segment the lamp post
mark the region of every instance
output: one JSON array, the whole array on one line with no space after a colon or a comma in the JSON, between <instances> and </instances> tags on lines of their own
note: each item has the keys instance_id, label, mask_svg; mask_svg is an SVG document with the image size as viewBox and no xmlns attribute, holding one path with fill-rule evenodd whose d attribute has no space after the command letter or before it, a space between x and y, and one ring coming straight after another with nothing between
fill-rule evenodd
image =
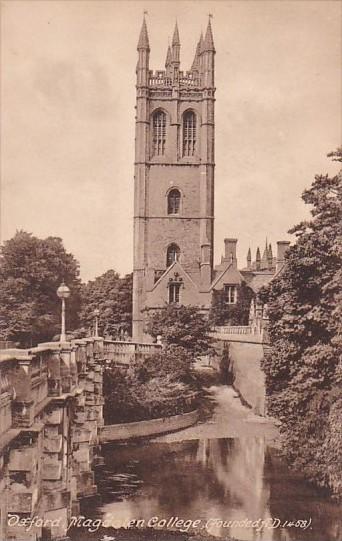
<instances>
[{"instance_id":1,"label":"lamp post","mask_svg":"<svg viewBox=\"0 0 342 541\"><path fill-rule=\"evenodd\" d=\"M98 333L98 319L100 312L99 308L94 310L95 322L95 337L97 338L99 336Z\"/></svg>"},{"instance_id":2,"label":"lamp post","mask_svg":"<svg viewBox=\"0 0 342 541\"><path fill-rule=\"evenodd\" d=\"M70 295L70 290L63 281L62 283L57 290L57 295L62 301L62 306L61 323L61 327L60 342L64 342L66 341L65 320L65 299L67 299Z\"/></svg>"}]
</instances>

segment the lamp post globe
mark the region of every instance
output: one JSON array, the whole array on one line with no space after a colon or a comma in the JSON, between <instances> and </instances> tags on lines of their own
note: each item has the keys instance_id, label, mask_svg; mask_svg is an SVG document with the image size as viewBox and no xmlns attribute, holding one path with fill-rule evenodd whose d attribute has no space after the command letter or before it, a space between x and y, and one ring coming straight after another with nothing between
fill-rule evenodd
<instances>
[{"instance_id":1,"label":"lamp post globe","mask_svg":"<svg viewBox=\"0 0 342 541\"><path fill-rule=\"evenodd\" d=\"M95 321L95 337L98 337L98 319L100 312L100 310L99 309L95 309L93 313L94 313Z\"/></svg>"},{"instance_id":2,"label":"lamp post globe","mask_svg":"<svg viewBox=\"0 0 342 541\"><path fill-rule=\"evenodd\" d=\"M66 340L65 319L65 300L69 297L71 292L67 285L63 281L61 285L58 287L57 291L57 295L62 301L61 325L60 343L61 342L65 342Z\"/></svg>"}]
</instances>

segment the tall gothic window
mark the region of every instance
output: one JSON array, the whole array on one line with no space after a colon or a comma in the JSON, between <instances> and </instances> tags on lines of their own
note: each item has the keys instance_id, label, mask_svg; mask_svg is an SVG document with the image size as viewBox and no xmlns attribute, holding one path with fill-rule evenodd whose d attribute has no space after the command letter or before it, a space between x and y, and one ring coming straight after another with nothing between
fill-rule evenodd
<instances>
[{"instance_id":1,"label":"tall gothic window","mask_svg":"<svg viewBox=\"0 0 342 541\"><path fill-rule=\"evenodd\" d=\"M162 111L157 111L153 116L153 155L156 156L160 155L164 155L165 150L166 136L166 114Z\"/></svg>"},{"instance_id":2,"label":"tall gothic window","mask_svg":"<svg viewBox=\"0 0 342 541\"><path fill-rule=\"evenodd\" d=\"M184 114L183 119L183 156L192 156L195 154L196 142L196 116L194 112L189 111Z\"/></svg>"},{"instance_id":3,"label":"tall gothic window","mask_svg":"<svg viewBox=\"0 0 342 541\"><path fill-rule=\"evenodd\" d=\"M179 283L170 283L169 288L169 302L170 304L175 303L179 303L180 301L180 290L181 284Z\"/></svg>"},{"instance_id":4,"label":"tall gothic window","mask_svg":"<svg viewBox=\"0 0 342 541\"><path fill-rule=\"evenodd\" d=\"M167 250L167 257L166 264L168 268L174 262L178 260L180 255L180 250L177 244L174 243L170 245L169 246Z\"/></svg>"},{"instance_id":5,"label":"tall gothic window","mask_svg":"<svg viewBox=\"0 0 342 541\"><path fill-rule=\"evenodd\" d=\"M180 209L180 203L181 195L178 189L173 189L169 192L168 197L168 214L178 214Z\"/></svg>"}]
</instances>

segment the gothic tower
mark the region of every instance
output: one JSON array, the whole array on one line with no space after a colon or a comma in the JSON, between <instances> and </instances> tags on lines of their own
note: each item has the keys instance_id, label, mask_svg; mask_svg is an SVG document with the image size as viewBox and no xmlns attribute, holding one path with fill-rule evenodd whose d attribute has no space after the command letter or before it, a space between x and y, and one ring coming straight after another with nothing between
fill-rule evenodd
<instances>
[{"instance_id":1,"label":"gothic tower","mask_svg":"<svg viewBox=\"0 0 342 541\"><path fill-rule=\"evenodd\" d=\"M133 290L133 336L136 341L143 338L145 309L157 309L169 302L200 306L205 309L209 308L213 266L214 192L214 61L215 51L210 20L204 37L200 37L191 69L185 72L180 70L180 41L178 27L176 23L171 46L167 50L165 70L150 71L149 62L150 49L146 22L144 18L138 42L135 152L134 207L134 267Z\"/></svg>"}]
</instances>

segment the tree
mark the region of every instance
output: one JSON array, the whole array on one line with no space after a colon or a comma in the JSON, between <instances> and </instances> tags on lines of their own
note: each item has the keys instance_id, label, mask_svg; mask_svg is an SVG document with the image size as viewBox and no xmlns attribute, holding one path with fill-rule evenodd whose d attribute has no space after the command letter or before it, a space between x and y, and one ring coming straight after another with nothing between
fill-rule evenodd
<instances>
[{"instance_id":1,"label":"tree","mask_svg":"<svg viewBox=\"0 0 342 541\"><path fill-rule=\"evenodd\" d=\"M82 308L80 316L81 325L92 332L94 325L94 310L99 308L99 330L100 334L108 334L117 337L124 332L131 333L132 321L132 273L120 278L118 273L113 270L109 270L102 275L82 286Z\"/></svg>"},{"instance_id":2,"label":"tree","mask_svg":"<svg viewBox=\"0 0 342 541\"><path fill-rule=\"evenodd\" d=\"M79 265L73 255L66 252L61 239L56 237L49 237L45 239L40 239L24 231L18 231L13 238L5 242L1 248L0 263L0 335L2 339L17 341L22 345L29 346L40 341L51 340L53 335L60 332L60 323L61 303L55 291L64 279L71 291L71 295L67 302L67 327L70 331L78 326L78 313L80 302L80 288Z\"/></svg>"},{"instance_id":3,"label":"tree","mask_svg":"<svg viewBox=\"0 0 342 541\"><path fill-rule=\"evenodd\" d=\"M324 487L329 488L335 496L342 497L342 482L340 468L342 460L342 438L338 423L342 412L341 386L342 378L341 355L342 351L341 294L342 272L342 172L332 178L322 175L316 176L311 188L305 190L302 197L305 203L312 206L312 219L301 223L290 231L297 236L296 242L288 251L285 258L286 263L280 275L261 293L262 299L268 303L270 350L264 361L269 412L281 420L285 447L289 460L312 480ZM342 149L330 154L338 161L342 161Z\"/></svg>"},{"instance_id":4,"label":"tree","mask_svg":"<svg viewBox=\"0 0 342 541\"><path fill-rule=\"evenodd\" d=\"M209 335L210 327L207 317L197 307L174 304L169 304L159 310L149 314L147 325L147 332L153 337L161 336L163 343L167 346L179 346L190 352L194 356L208 354L211 350L211 339Z\"/></svg>"}]
</instances>

